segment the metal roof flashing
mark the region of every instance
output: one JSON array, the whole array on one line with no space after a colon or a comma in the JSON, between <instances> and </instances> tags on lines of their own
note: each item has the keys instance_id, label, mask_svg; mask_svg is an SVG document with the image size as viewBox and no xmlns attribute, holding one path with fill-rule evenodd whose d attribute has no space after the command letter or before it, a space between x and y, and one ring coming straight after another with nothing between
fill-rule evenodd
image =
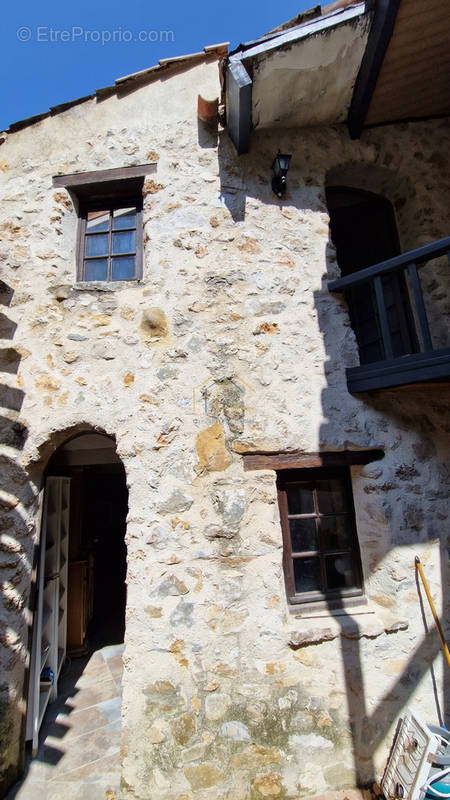
<instances>
[{"instance_id":1,"label":"metal roof flashing","mask_svg":"<svg viewBox=\"0 0 450 800\"><path fill-rule=\"evenodd\" d=\"M285 44L293 43L302 39L349 21L366 13L366 5L364 1L347 7L338 9L330 13L299 24L292 28L265 35L261 39L239 46L246 49L232 51L229 56L229 60L243 60L278 49Z\"/></svg>"}]
</instances>

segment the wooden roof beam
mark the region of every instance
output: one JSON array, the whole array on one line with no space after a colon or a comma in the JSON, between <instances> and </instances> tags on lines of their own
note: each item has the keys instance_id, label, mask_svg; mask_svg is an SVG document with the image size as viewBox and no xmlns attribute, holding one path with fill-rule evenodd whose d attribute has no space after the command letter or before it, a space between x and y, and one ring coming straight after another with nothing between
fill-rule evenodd
<instances>
[{"instance_id":1,"label":"wooden roof beam","mask_svg":"<svg viewBox=\"0 0 450 800\"><path fill-rule=\"evenodd\" d=\"M348 125L351 138L356 139L360 137L378 77L394 28L396 17L402 0L376 0L373 20L365 52L356 81L348 116Z\"/></svg>"}]
</instances>

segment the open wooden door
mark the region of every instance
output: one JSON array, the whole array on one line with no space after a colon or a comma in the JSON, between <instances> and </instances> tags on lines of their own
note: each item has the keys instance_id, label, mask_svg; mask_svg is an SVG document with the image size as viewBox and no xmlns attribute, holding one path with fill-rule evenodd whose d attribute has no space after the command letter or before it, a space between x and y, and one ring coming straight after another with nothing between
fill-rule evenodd
<instances>
[{"instance_id":1,"label":"open wooden door","mask_svg":"<svg viewBox=\"0 0 450 800\"><path fill-rule=\"evenodd\" d=\"M35 601L28 701L26 739L32 741L32 753L34 757L37 753L39 731L48 703L57 698L57 682L66 655L67 621L68 547L69 535L70 485L70 479L63 477L49 477L46 481L40 530L39 545L39 555L36 580L37 588Z\"/></svg>"}]
</instances>

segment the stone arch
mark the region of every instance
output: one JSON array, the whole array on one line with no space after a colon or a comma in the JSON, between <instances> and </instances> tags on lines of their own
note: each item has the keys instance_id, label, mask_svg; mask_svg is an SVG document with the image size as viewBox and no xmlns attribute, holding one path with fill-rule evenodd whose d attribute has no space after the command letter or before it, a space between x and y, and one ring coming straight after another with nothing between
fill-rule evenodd
<instances>
[{"instance_id":1,"label":"stone arch","mask_svg":"<svg viewBox=\"0 0 450 800\"><path fill-rule=\"evenodd\" d=\"M25 455L23 475L30 499L30 509L27 518L29 537L27 548L27 554L30 564L34 564L37 557L36 553L39 535L39 506L37 501L40 491L44 488L46 475L53 458L58 451L72 441L84 435L97 434L109 439L114 445L115 452L124 472L124 481L128 494L130 488L129 481L128 464L124 453L119 452L120 448L116 428L104 424L84 420L76 421L70 420L67 425L56 428L52 426L41 430L34 440L34 449ZM124 535L124 542L127 547L128 520L129 516L129 511L126 520L126 527Z\"/></svg>"},{"instance_id":2,"label":"stone arch","mask_svg":"<svg viewBox=\"0 0 450 800\"><path fill-rule=\"evenodd\" d=\"M42 430L39 435L33 452L28 453L27 470L30 479L37 487L41 487L44 476L49 463L54 454L59 448L78 436L85 434L93 433L103 435L113 440L117 451L118 444L116 432L111 426L111 431L104 425L86 421L80 421L78 422L71 422L64 426ZM118 456L121 460L126 473L127 472L124 459Z\"/></svg>"},{"instance_id":3,"label":"stone arch","mask_svg":"<svg viewBox=\"0 0 450 800\"><path fill-rule=\"evenodd\" d=\"M31 610L34 606L36 594L36 573L38 558L39 522L40 518L38 497L53 457L61 447L81 436L94 433L108 438L113 445L124 474L124 485L128 493L127 464L123 453L119 454L118 436L112 425L81 420L75 421L72 414L66 424L42 426L37 430L30 427L30 435L25 445L22 459L12 460L4 456L2 465L8 479L2 487L0 502L4 510L2 531L7 534L4 549L8 546L8 557L11 562L9 583L15 595L1 597L8 603L8 636L0 637L0 657L5 668L5 680L0 690L0 701L6 712L7 728L3 724L1 754L5 761L7 770L5 786L13 782L23 768L26 736L26 715L29 680L29 658L32 642ZM13 557L18 563L13 572L14 564ZM20 606L15 600L20 597Z\"/></svg>"},{"instance_id":4,"label":"stone arch","mask_svg":"<svg viewBox=\"0 0 450 800\"><path fill-rule=\"evenodd\" d=\"M49 437L37 447L38 458L32 462L40 480L39 487L43 489L48 475L62 474L78 468L88 469L96 473L103 468L116 470L121 474L121 479L127 498L127 512L124 519L123 541L126 549L126 523L128 515L128 486L126 465L122 456L118 451L118 445L116 431L108 430L103 426L91 424L83 420L62 429L52 431ZM107 442L103 451L97 449L101 443L103 439ZM61 461L61 454L71 455L72 459ZM110 502L114 504L114 496L112 492ZM83 448L86 440L88 450ZM107 456L105 461L103 454ZM76 456L75 461L71 460Z\"/></svg>"},{"instance_id":5,"label":"stone arch","mask_svg":"<svg viewBox=\"0 0 450 800\"><path fill-rule=\"evenodd\" d=\"M37 555L50 534L65 565L65 573L57 568L56 577L63 580L64 611L60 619L65 619L63 642L61 653L69 655L70 675L63 671L67 668L58 656L58 673L64 674L63 687L69 682L77 659L88 660L99 651L108 652L120 645L120 659L125 632L127 557L126 532L128 512L128 491L125 464L118 452L116 434L102 427L82 421L50 432L46 439L42 431L28 468L35 484L43 493L44 515L39 538L37 513L33 546L35 564L42 563ZM59 536L52 524L45 498L67 497L60 508L56 499L49 500L50 506L58 508L58 519L62 519L63 509L67 509L64 525L68 536ZM30 611L40 608L38 597L42 596L41 604L49 602L38 569L35 569L36 581L31 580ZM41 654L29 629L28 649ZM25 705L30 698L25 680L23 699ZM30 740L30 729L27 720L25 740ZM36 663L36 655L31 663ZM36 685L35 677L31 685Z\"/></svg>"}]
</instances>

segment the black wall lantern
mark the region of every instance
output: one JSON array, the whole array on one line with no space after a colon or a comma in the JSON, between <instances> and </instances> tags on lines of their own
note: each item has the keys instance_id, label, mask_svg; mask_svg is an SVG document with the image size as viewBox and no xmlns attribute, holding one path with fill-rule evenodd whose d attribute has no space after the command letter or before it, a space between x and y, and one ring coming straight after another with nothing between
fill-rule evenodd
<instances>
[{"instance_id":1,"label":"black wall lantern","mask_svg":"<svg viewBox=\"0 0 450 800\"><path fill-rule=\"evenodd\" d=\"M286 178L291 158L291 155L283 154L279 150L272 164L272 169L274 173L272 180L272 188L275 194L280 198L285 194L286 188Z\"/></svg>"}]
</instances>

